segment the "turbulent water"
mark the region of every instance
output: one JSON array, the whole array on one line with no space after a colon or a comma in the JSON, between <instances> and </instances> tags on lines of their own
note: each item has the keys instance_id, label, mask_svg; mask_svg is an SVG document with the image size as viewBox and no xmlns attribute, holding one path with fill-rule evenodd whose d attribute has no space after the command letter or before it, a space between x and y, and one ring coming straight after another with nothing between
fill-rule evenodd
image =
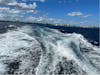
<instances>
[{"instance_id":1,"label":"turbulent water","mask_svg":"<svg viewBox=\"0 0 100 75\"><path fill-rule=\"evenodd\" d=\"M97 46L95 46L90 43L80 34L73 33L71 34L67 33L65 34L58 31L54 29L50 29L45 27L37 26L31 26L25 25L27 26L17 27L17 28L12 30L8 30L8 32L1 34L0 35L0 75L5 75L12 74L17 75L15 74L22 75L100 75L100 48Z\"/></svg>"}]
</instances>

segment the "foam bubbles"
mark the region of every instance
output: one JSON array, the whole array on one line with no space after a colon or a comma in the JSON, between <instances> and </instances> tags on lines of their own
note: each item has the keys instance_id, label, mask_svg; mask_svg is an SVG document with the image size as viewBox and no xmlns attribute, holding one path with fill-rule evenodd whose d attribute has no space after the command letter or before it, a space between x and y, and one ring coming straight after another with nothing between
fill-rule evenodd
<instances>
[{"instance_id":1,"label":"foam bubbles","mask_svg":"<svg viewBox=\"0 0 100 75\"><path fill-rule=\"evenodd\" d=\"M82 35L74 33L70 34L66 33L68 34L60 33L59 31L47 28L43 28L38 26L33 26L33 27L26 25L27 26L22 26L22 27L15 30L12 30L6 33L2 34L0 34L0 73L4 75L5 74L11 73L12 74L22 74L43 75L54 75L65 74L70 75L68 74L81 75L99 75L100 67L99 65L100 61L100 48L99 48L96 46L94 46L85 39ZM11 64L16 64L16 66L14 65ZM73 68L73 70L70 69ZM98 62L97 60L98 58Z\"/></svg>"}]
</instances>

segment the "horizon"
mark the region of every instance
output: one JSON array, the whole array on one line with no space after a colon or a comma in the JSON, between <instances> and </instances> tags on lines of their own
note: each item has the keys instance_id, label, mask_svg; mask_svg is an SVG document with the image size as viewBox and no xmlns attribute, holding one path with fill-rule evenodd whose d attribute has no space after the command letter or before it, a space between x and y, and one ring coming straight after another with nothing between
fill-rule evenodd
<instances>
[{"instance_id":1,"label":"horizon","mask_svg":"<svg viewBox=\"0 0 100 75\"><path fill-rule=\"evenodd\" d=\"M31 22L41 22L46 23L63 24L68 24L78 26L90 26L90 27L92 26L99 27L99 0L0 0L0 20L3 20L8 21L6 20L14 21Z\"/></svg>"},{"instance_id":2,"label":"horizon","mask_svg":"<svg viewBox=\"0 0 100 75\"><path fill-rule=\"evenodd\" d=\"M4 20L0 20L0 22L14 22L15 24L15 22L19 23L32 24L45 24L43 25L48 24L52 26L59 26L72 27L76 27L89 28L100 28L100 26L93 26L81 25L80 26L76 25L66 24L60 24L50 23L38 22L31 22L19 21L18 20L16 21Z\"/></svg>"}]
</instances>

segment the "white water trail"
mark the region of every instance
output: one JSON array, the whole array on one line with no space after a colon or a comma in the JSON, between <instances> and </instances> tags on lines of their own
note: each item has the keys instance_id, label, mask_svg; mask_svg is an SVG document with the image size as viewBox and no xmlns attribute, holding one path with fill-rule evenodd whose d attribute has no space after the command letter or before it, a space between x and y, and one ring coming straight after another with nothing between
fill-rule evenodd
<instances>
[{"instance_id":1,"label":"white water trail","mask_svg":"<svg viewBox=\"0 0 100 75\"><path fill-rule=\"evenodd\" d=\"M92 48L93 46L89 43L87 41L82 35L74 33L72 34L63 34L53 30L44 29L46 30L40 29L39 28L39 32L41 32L41 34L42 42L43 42L46 49L47 53L47 56L49 56L48 54L51 53L51 57L49 57L47 57L47 60L46 63L44 63L46 58L43 58L42 56L41 61L41 65L40 63L38 68L40 69L37 73L37 75L39 75L43 74L45 70L45 68L48 64L47 62L50 61L50 58L52 59L52 64L53 63L51 67L49 64L50 68L52 71L54 67L58 62L60 60L56 58L59 57L65 57L70 60L74 60L82 69L83 70L87 72L88 74L89 75L99 75L99 73L97 69L93 67L89 61L89 59L85 57L85 56L81 51L80 49L82 44L83 47L84 45L86 49L87 48L90 47L92 52L94 49ZM44 69L41 71L40 67ZM49 73L45 74L46 75ZM51 63L51 62L48 62L50 63ZM50 70L49 71L50 73ZM40 71L40 74L39 73Z\"/></svg>"},{"instance_id":2,"label":"white water trail","mask_svg":"<svg viewBox=\"0 0 100 75\"><path fill-rule=\"evenodd\" d=\"M36 26L23 26L22 28L18 28L17 30L10 31L6 33L2 34L0 34L0 73L3 74L7 74L8 70L9 72L9 66L7 66L16 60L21 63L20 64L19 67L15 69L16 68L11 68L10 70L14 69L13 70L13 73L17 73L37 75L58 75L62 74L67 75L99 75L100 73L100 52L100 48L99 48L96 46L94 46L87 41L82 35L74 33L70 34L66 33L67 34L60 33L59 31L47 28ZM71 71L71 67L75 68L75 69ZM63 72L61 69L62 66ZM60 63L61 65L58 64Z\"/></svg>"}]
</instances>

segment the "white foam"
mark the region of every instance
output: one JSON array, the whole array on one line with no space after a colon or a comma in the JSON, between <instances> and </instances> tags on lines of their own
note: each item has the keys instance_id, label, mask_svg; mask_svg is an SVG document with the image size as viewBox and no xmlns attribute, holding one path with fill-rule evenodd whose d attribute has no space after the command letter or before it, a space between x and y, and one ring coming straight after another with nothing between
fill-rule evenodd
<instances>
[{"instance_id":1,"label":"white foam","mask_svg":"<svg viewBox=\"0 0 100 75\"><path fill-rule=\"evenodd\" d=\"M32 58L29 53L31 51L35 52L34 51L36 47L37 48L41 49L41 46L39 42L41 42L44 47L44 50L42 47L42 53L40 61L38 67L36 69L36 75L48 75L56 69L55 67L58 63L58 62L62 60L62 57L64 57L68 59L68 60L72 60L75 61L76 65L77 63L79 67L80 65L80 68L90 75L98 75L99 71L97 71L99 66L97 66L100 61L96 62L93 58L94 63L92 63L98 67L94 67L90 62L90 59L91 61L93 57L100 59L100 56L95 54L98 53L100 54L100 48L94 46L85 39L82 35L74 33L70 34L66 34L60 33L60 32L56 30L52 30L47 28L40 28L40 26L37 30L34 26L34 29L31 29L33 28L29 26L25 26L21 28L19 28L15 31L10 31L6 33L2 34L0 34L0 73L4 73L8 70L6 69L7 65L3 63L5 62L3 61L8 61L6 60L12 61L16 59L20 56L26 55L29 57L23 58L18 58L22 60L21 65L17 72L22 72L23 74L27 73L25 71L25 69L29 69L29 75L32 71L32 65L33 61L30 59ZM81 48L86 49L84 50L90 51L89 53L81 51ZM29 48L29 51L25 50L28 48ZM37 33L37 35L34 34ZM34 35L29 35L32 34ZM23 49L20 48L25 48ZM36 30L36 33L35 31Z\"/></svg>"},{"instance_id":2,"label":"white foam","mask_svg":"<svg viewBox=\"0 0 100 75\"><path fill-rule=\"evenodd\" d=\"M7 64L4 63L8 63L15 60L19 60L23 61L20 63L22 63L20 67L19 71L22 71L23 68L23 72L25 72L24 70L29 67L32 67L32 62L30 62L31 58L30 54L29 54L31 50L31 53L36 51L37 47L40 47L39 44L36 39L20 31L10 31L6 33L0 35L0 75L2 72L2 74L7 72L8 68L7 69ZM28 56L24 58L23 56L24 56L26 55Z\"/></svg>"},{"instance_id":3,"label":"white foam","mask_svg":"<svg viewBox=\"0 0 100 75\"><path fill-rule=\"evenodd\" d=\"M84 56L86 55L82 53L80 49L82 47L87 49L87 51L90 47L92 52L93 51L95 50L94 48L98 49L100 52L100 49L97 47L96 47L89 43L88 42L82 35L74 33L72 34L67 34L59 33L59 32L54 30L53 32L53 29L50 33L50 30L46 31L47 30L41 30L39 31L41 34L42 42L43 42L46 48L47 53L51 52L53 52L53 55L50 57L54 59L52 59L52 64L49 65L49 73L48 71L47 73L48 70L44 68L47 67L48 67L49 62L48 64L49 61L50 63L49 55L47 54L48 56L48 57L46 56L42 57L39 65L37 69L37 75L40 75L45 73L46 72L47 72L45 75L49 74L50 71L51 70L51 71L55 68L54 65L55 63L55 65L62 59L58 59L58 57L65 57L70 60L74 60L81 68L83 70L87 73L89 74L87 75L99 75L99 73L97 69L91 65L89 61L91 59L86 57L88 57L88 55L86 52L87 56ZM75 44L75 48L73 48L71 47L71 43L74 43ZM51 65L51 68L50 67Z\"/></svg>"}]
</instances>

